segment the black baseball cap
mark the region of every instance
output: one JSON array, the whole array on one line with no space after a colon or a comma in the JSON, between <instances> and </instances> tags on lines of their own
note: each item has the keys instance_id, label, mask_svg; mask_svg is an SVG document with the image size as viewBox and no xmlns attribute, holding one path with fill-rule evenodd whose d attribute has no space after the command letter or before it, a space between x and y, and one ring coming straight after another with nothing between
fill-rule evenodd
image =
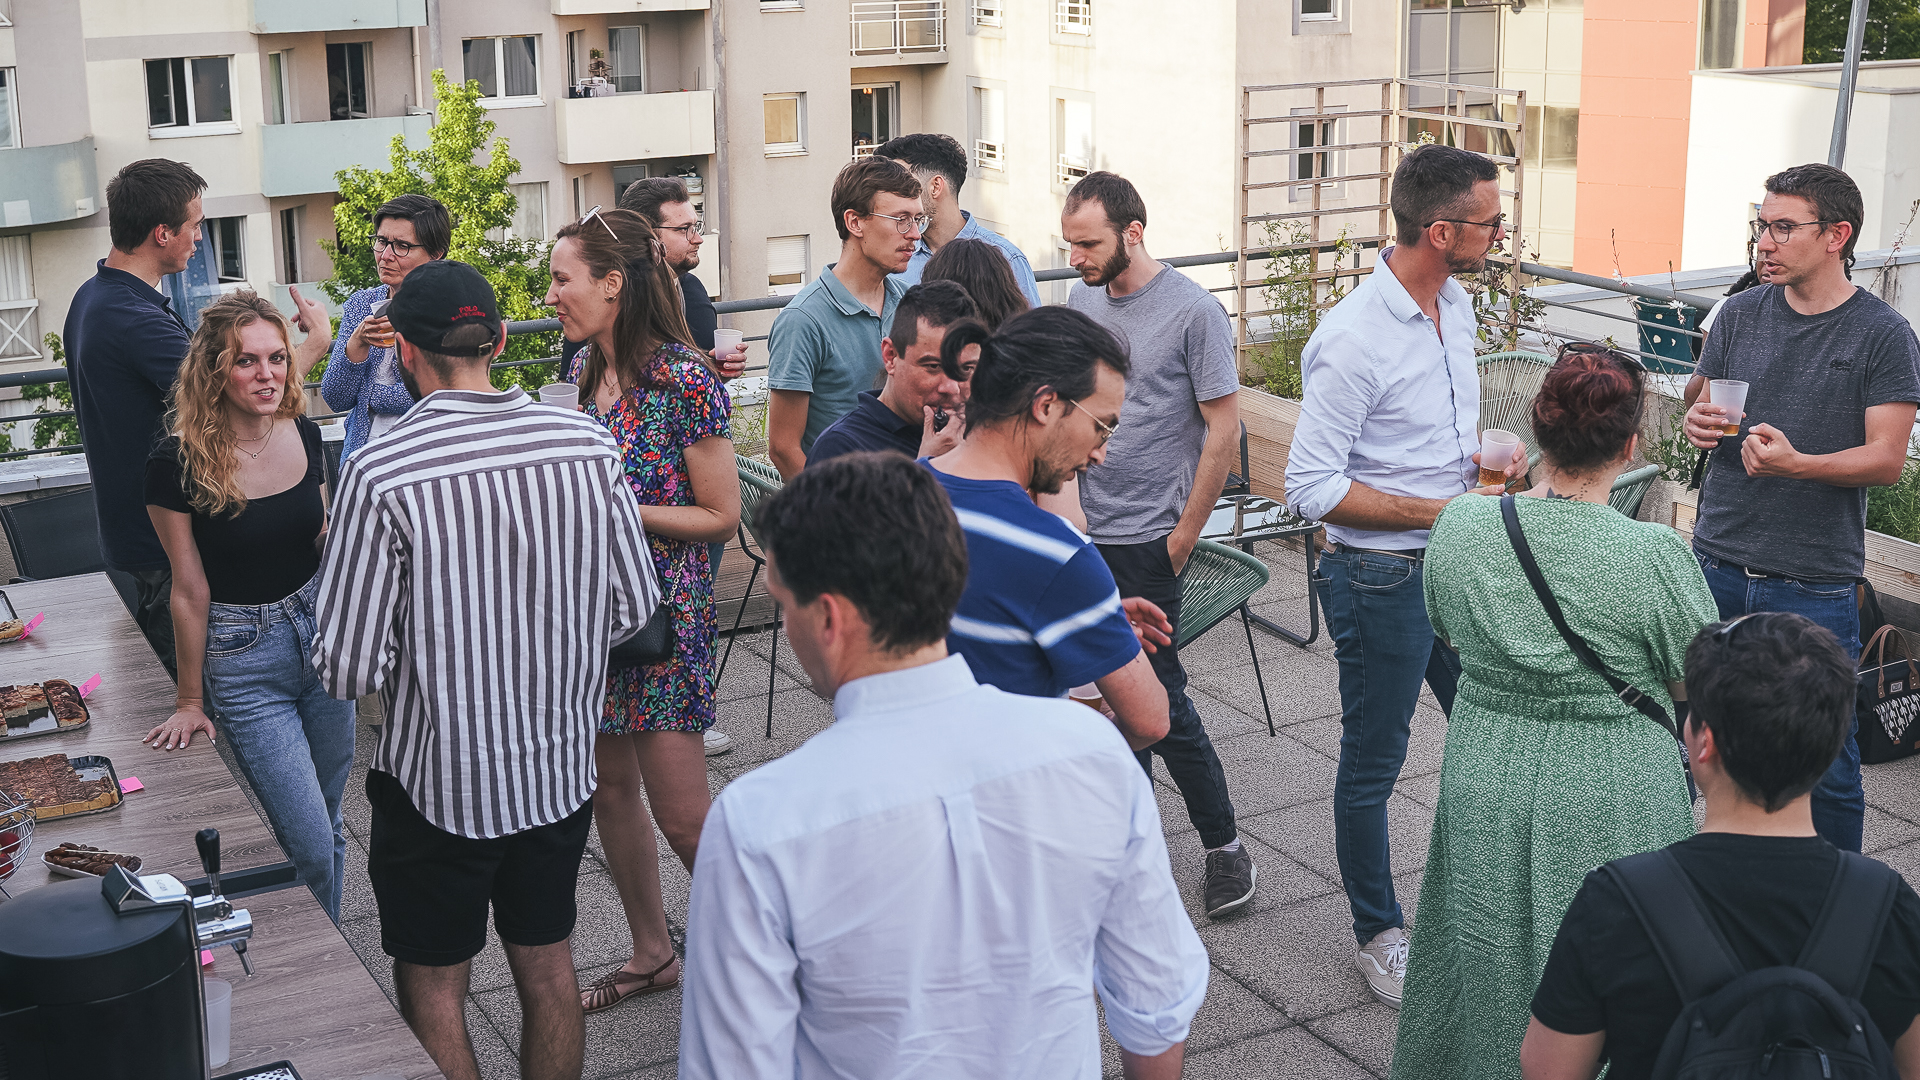
<instances>
[{"instance_id":1,"label":"black baseball cap","mask_svg":"<svg viewBox=\"0 0 1920 1080\"><path fill-rule=\"evenodd\" d=\"M386 313L395 330L416 348L447 356L490 356L498 340L502 324L492 286L474 267L460 261L436 260L420 265L407 274L403 285ZM481 325L491 331L485 344L448 345L443 340L450 330L464 325Z\"/></svg>"}]
</instances>

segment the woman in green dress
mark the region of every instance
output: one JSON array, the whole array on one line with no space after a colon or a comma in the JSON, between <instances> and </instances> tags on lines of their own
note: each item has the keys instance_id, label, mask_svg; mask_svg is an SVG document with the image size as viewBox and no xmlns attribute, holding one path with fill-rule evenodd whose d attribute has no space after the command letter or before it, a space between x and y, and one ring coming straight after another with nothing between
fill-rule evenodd
<instances>
[{"instance_id":1,"label":"woman in green dress","mask_svg":"<svg viewBox=\"0 0 1920 1080\"><path fill-rule=\"evenodd\" d=\"M1611 859L1667 845L1693 834L1693 822L1680 750L1670 733L1622 701L1567 647L1527 580L1504 528L1499 498L1466 495L1449 502L1435 522L1426 556L1425 599L1435 633L1459 652L1463 675L1448 728L1435 821L1412 939L1391 1075L1412 1080L1519 1078L1518 1052L1534 992L1562 918L1586 874ZM1645 376L1638 363L1606 349L1572 346L1552 366L1531 409L1545 479L1515 502L1523 533L1569 625L1614 672L1673 712L1669 692L1680 693L1686 645L1718 613L1697 563L1680 535L1665 526L1631 520L1607 505L1612 482L1632 458L1645 399Z\"/></svg>"}]
</instances>

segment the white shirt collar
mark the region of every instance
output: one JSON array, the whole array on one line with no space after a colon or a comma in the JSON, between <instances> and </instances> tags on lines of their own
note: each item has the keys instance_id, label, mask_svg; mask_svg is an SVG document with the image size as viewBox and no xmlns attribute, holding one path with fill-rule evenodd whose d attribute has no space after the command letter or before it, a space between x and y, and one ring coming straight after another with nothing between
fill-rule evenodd
<instances>
[{"instance_id":1,"label":"white shirt collar","mask_svg":"<svg viewBox=\"0 0 1920 1080\"><path fill-rule=\"evenodd\" d=\"M837 720L843 722L865 715L887 713L922 708L973 690L979 685L962 656L954 654L929 664L863 677L842 685L835 696L834 709Z\"/></svg>"}]
</instances>

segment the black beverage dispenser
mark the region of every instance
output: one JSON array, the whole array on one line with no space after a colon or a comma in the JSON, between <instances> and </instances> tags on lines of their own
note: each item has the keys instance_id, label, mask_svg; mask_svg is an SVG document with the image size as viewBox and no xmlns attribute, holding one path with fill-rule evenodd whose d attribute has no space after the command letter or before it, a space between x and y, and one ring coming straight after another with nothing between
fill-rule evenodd
<instances>
[{"instance_id":1,"label":"black beverage dispenser","mask_svg":"<svg viewBox=\"0 0 1920 1080\"><path fill-rule=\"evenodd\" d=\"M117 867L99 881L81 880L45 885L0 905L0 1079L43 1080L83 1076L96 1080L209 1080L200 953L204 947L233 944L249 976L253 973L245 949L252 930L249 912L235 911L220 891L218 832L207 828L196 837L211 888L208 896L196 897L171 874L136 877Z\"/></svg>"}]
</instances>

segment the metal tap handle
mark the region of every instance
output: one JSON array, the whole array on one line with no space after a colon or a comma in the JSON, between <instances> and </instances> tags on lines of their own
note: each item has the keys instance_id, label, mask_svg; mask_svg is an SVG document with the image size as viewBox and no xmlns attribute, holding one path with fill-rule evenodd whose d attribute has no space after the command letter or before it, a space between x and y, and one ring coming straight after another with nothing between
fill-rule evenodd
<instances>
[{"instance_id":1,"label":"metal tap handle","mask_svg":"<svg viewBox=\"0 0 1920 1080\"><path fill-rule=\"evenodd\" d=\"M196 844L203 867L209 880L210 896L219 897L222 893L220 881L221 864L220 855L220 838L218 830L214 828L205 828L196 833Z\"/></svg>"},{"instance_id":2,"label":"metal tap handle","mask_svg":"<svg viewBox=\"0 0 1920 1080\"><path fill-rule=\"evenodd\" d=\"M237 940L232 943L235 952L243 967L245 973L248 978L254 977L255 973L250 959L248 946L245 940Z\"/></svg>"}]
</instances>

